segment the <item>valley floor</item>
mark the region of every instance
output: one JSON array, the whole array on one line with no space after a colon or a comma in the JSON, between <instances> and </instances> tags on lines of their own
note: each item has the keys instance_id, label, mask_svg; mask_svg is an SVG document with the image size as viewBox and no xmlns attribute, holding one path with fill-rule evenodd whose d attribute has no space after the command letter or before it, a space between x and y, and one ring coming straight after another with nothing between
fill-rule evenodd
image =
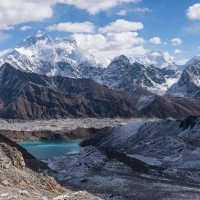
<instances>
[{"instance_id":1,"label":"valley floor","mask_svg":"<svg viewBox=\"0 0 200 200\"><path fill-rule=\"evenodd\" d=\"M23 121L7 120L9 121L4 120L0 120L0 134L1 134L11 139L16 142L29 141L58 141L66 141L71 140L84 139L95 134L99 130L106 127L120 126L133 122L141 121L143 119L127 118L78 118L76 119L68 118L66 119L61 119L43 120ZM157 120L155 119L147 119L150 120Z\"/></svg>"},{"instance_id":2,"label":"valley floor","mask_svg":"<svg viewBox=\"0 0 200 200\"><path fill-rule=\"evenodd\" d=\"M127 124L128 123L140 120L142 119L130 118L80 118L68 118L66 119L62 119L42 120L6 120L0 119L0 130L4 130L25 131L34 131L49 130L54 131L69 130L73 130L79 128L102 128L110 126L123 125Z\"/></svg>"}]
</instances>

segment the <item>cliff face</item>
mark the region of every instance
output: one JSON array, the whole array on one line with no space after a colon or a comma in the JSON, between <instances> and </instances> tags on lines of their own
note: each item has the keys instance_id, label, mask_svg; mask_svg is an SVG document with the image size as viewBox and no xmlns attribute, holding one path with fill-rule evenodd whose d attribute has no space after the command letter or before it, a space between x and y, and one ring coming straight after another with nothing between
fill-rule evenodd
<instances>
[{"instance_id":1,"label":"cliff face","mask_svg":"<svg viewBox=\"0 0 200 200\"><path fill-rule=\"evenodd\" d=\"M37 171L38 170L42 169L46 169L48 168L46 164L43 162L38 160L30 154L23 148L19 145L6 137L0 134L0 143L4 143L10 146L11 147L16 148L20 153L21 151L22 156L27 167L29 167L29 168Z\"/></svg>"}]
</instances>

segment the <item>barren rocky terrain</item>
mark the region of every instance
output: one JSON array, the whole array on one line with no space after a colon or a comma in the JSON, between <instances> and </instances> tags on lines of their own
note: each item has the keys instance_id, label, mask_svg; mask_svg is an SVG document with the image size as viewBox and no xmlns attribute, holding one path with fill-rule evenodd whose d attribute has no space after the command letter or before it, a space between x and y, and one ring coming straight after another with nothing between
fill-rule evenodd
<instances>
[{"instance_id":1,"label":"barren rocky terrain","mask_svg":"<svg viewBox=\"0 0 200 200\"><path fill-rule=\"evenodd\" d=\"M3 200L34 200L32 199L39 200L62 200L66 199L73 200L77 199L78 200L86 199L91 200L97 200L100 199L86 192L81 191L77 192L74 192L63 187L58 183L56 181L53 177L48 176L48 167L45 173L44 169L39 173L26 166L27 159L25 159L25 152L21 153L16 147L12 147L4 142L10 141L9 140L5 140L1 136L0 141L0 199Z\"/></svg>"},{"instance_id":2,"label":"barren rocky terrain","mask_svg":"<svg viewBox=\"0 0 200 200\"><path fill-rule=\"evenodd\" d=\"M141 120L122 126L118 126L107 129L105 132L94 136L82 142L82 146L85 146L81 152L76 154L63 156L49 160L48 163L49 167L54 170L53 176L57 178L62 185L72 189L85 189L89 192L103 199L128 200L170 200L198 200L200 197L199 183L200 185L199 172L199 143L199 134L200 118L196 117L189 117L183 120L159 120L153 121Z\"/></svg>"},{"instance_id":3,"label":"barren rocky terrain","mask_svg":"<svg viewBox=\"0 0 200 200\"><path fill-rule=\"evenodd\" d=\"M62 119L42 120L0 120L0 130L5 130L26 131L32 131L49 130L54 131L69 130L73 130L77 128L101 128L110 126L123 125L128 123L132 121L137 121L140 119L128 118L81 118L77 119L73 118L65 118L67 119Z\"/></svg>"},{"instance_id":4,"label":"barren rocky terrain","mask_svg":"<svg viewBox=\"0 0 200 200\"><path fill-rule=\"evenodd\" d=\"M137 121L141 119L133 119L113 118L115 119L107 118L101 119L93 118L89 118L73 119L68 118L68 119L43 120L24 121L0 120L0 134L1 134L17 142L22 141L26 141L49 140L58 140L62 141L72 139L83 139L92 135L96 133L100 129L107 127L115 126L120 125L124 125L130 122Z\"/></svg>"}]
</instances>

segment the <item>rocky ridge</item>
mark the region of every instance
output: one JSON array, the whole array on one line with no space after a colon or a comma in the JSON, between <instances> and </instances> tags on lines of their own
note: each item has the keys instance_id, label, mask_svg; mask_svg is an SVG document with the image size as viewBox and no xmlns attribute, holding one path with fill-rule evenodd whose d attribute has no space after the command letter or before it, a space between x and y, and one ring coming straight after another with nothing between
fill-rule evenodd
<instances>
[{"instance_id":1,"label":"rocky ridge","mask_svg":"<svg viewBox=\"0 0 200 200\"><path fill-rule=\"evenodd\" d=\"M92 80L86 79L75 79L58 76L56 77L50 77L33 73L29 73L17 70L8 64L4 64L0 69L0 73L2 77L0 80L0 117L7 119L47 119L56 118L79 117L124 117L139 116L138 111L131 105L127 101L121 93L107 88L99 84Z\"/></svg>"},{"instance_id":2,"label":"rocky ridge","mask_svg":"<svg viewBox=\"0 0 200 200\"><path fill-rule=\"evenodd\" d=\"M191 115L199 115L200 111L200 104L198 99L165 96L161 97L150 92L138 86L130 92L109 89L108 87L101 85L94 81L89 79L76 79L59 76L54 77L50 77L33 73L28 73L17 69L6 63L0 69L0 117L6 119L23 119L25 120L63 118L74 117L92 117L105 118L122 117L127 118L150 117L165 118L169 117L176 118L182 118Z\"/></svg>"}]
</instances>

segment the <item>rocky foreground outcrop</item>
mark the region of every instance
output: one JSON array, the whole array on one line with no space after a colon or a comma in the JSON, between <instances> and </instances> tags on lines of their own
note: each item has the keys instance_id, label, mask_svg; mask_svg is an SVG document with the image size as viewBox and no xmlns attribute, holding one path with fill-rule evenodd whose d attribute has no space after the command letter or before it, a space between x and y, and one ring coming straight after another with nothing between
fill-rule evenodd
<instances>
[{"instance_id":1,"label":"rocky foreground outcrop","mask_svg":"<svg viewBox=\"0 0 200 200\"><path fill-rule=\"evenodd\" d=\"M62 200L67 199L72 200L76 199L79 200L84 199L93 200L97 200L100 198L95 197L90 194L86 192L82 192L82 191L74 193L73 191L68 190L60 185L53 177L48 176L48 171L45 172L44 169L39 174L26 166L26 159L23 158L28 156L28 152L26 156L25 150L22 152L18 150L17 146L13 147L1 141L4 139L0 138L0 199L3 200L13 200L11 199L20 200L39 200L44 199L51 200L55 199L56 200Z\"/></svg>"},{"instance_id":2,"label":"rocky foreground outcrop","mask_svg":"<svg viewBox=\"0 0 200 200\"><path fill-rule=\"evenodd\" d=\"M67 190L63 188L51 177L42 175L37 173L26 167L24 159L22 153L15 148L8 145L4 143L0 143L0 196L6 199L32 199L36 196L36 199L41 199L46 196L49 197L55 197L62 194L67 192Z\"/></svg>"}]
</instances>

